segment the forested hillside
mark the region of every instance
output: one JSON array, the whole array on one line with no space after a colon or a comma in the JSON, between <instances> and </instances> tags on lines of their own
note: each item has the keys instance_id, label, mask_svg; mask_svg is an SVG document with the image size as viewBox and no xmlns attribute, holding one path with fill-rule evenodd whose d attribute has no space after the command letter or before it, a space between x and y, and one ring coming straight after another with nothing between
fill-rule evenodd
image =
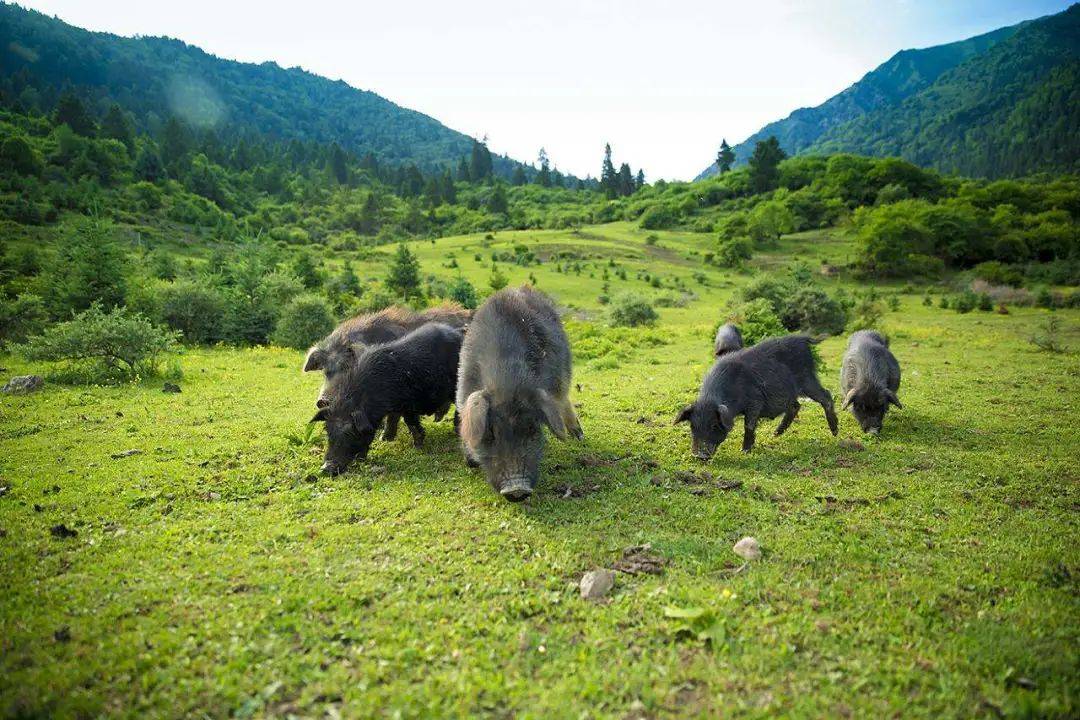
<instances>
[{"instance_id":1,"label":"forested hillside","mask_svg":"<svg viewBox=\"0 0 1080 720\"><path fill-rule=\"evenodd\" d=\"M774 135L788 154L851 152L879 156L898 156L941 171L988 177L1016 176L1036 171L1074 171L1080 151L1077 81L1080 5L1062 13L1002 29L962 41L924 49L902 51L841 93L817 107L798 109L785 119L768 125L734 148L736 165L747 162L757 142ZM700 179L717 173L715 162L698 175Z\"/></svg>"},{"instance_id":2,"label":"forested hillside","mask_svg":"<svg viewBox=\"0 0 1080 720\"><path fill-rule=\"evenodd\" d=\"M384 164L414 163L426 170L454 162L470 150L472 139L423 114L399 106L377 95L294 68L285 69L270 61L257 65L220 59L178 40L155 37L126 38L79 29L54 18L7 3L0 5L0 98L6 106L33 111L49 111L64 91L71 91L87 104L92 114L102 116L114 102L129 112L137 128L156 135L172 117L200 131L212 131L220 136L259 136L276 142L335 143L357 156L371 152ZM493 160L494 172L509 179L517 163L497 155Z\"/></svg>"}]
</instances>

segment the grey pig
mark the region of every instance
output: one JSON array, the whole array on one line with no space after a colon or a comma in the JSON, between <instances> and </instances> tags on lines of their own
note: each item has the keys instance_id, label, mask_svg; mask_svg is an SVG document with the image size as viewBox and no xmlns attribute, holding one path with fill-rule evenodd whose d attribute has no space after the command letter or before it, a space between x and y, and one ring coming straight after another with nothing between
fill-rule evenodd
<instances>
[{"instance_id":1,"label":"grey pig","mask_svg":"<svg viewBox=\"0 0 1080 720\"><path fill-rule=\"evenodd\" d=\"M469 465L482 467L491 486L505 498L518 503L531 495L536 485L545 441L543 426L547 425L558 439L584 439L580 423L568 396L571 383L572 361L568 340L555 308L545 295L528 286L497 291L477 310L466 335L461 354L456 403L460 413L460 433L464 454Z\"/></svg>"},{"instance_id":2,"label":"grey pig","mask_svg":"<svg viewBox=\"0 0 1080 720\"><path fill-rule=\"evenodd\" d=\"M852 334L843 358L840 378L843 397L841 410L850 409L863 431L872 434L878 434L882 429L884 417L890 404L902 409L902 405L897 396L900 385L901 373L899 364L889 348L887 339L875 330L861 330Z\"/></svg>"}]
</instances>

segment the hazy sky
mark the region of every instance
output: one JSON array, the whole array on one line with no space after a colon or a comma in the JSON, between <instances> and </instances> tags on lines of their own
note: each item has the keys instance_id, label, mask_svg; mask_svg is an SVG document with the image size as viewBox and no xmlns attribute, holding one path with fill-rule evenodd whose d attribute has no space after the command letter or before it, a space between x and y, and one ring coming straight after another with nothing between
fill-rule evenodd
<instances>
[{"instance_id":1,"label":"hazy sky","mask_svg":"<svg viewBox=\"0 0 1080 720\"><path fill-rule=\"evenodd\" d=\"M690 0L640 2L636 0L519 0L332 2L327 0L242 2L226 0L20 0L24 4L81 27L127 35L169 35L222 57L253 62L272 60L285 67L296 66L376 92L401 105L429 114L452 128L477 137L487 135L492 149L531 162L542 145L559 168L580 175L598 175L604 141L612 144L616 162L644 168L649 178L690 178L711 161L722 136L734 143L796 108L819 104L900 50L949 42L1066 8L1070 2L1059 0L828 0L823 2Z\"/></svg>"}]
</instances>

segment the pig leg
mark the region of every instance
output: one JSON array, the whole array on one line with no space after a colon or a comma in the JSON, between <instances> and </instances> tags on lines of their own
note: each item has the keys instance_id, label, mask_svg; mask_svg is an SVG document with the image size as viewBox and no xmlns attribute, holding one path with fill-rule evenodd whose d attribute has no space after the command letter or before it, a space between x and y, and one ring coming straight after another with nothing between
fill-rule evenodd
<instances>
[{"instance_id":1,"label":"pig leg","mask_svg":"<svg viewBox=\"0 0 1080 720\"><path fill-rule=\"evenodd\" d=\"M800 407L799 403L796 400L788 410L782 419L775 432L775 436L780 436L785 432L796 417L799 411Z\"/></svg>"},{"instance_id":2,"label":"pig leg","mask_svg":"<svg viewBox=\"0 0 1080 720\"><path fill-rule=\"evenodd\" d=\"M437 410L434 415L434 421L441 421L448 411L451 404L448 402Z\"/></svg>"},{"instance_id":3,"label":"pig leg","mask_svg":"<svg viewBox=\"0 0 1080 720\"><path fill-rule=\"evenodd\" d=\"M829 391L822 387L816 377L812 377L805 382L802 394L821 405L823 407L830 430L834 436L838 435L838 422L834 407L834 401Z\"/></svg>"},{"instance_id":4,"label":"pig leg","mask_svg":"<svg viewBox=\"0 0 1080 720\"><path fill-rule=\"evenodd\" d=\"M744 417L744 434L742 448L743 453L750 453L755 443L755 434L758 418L756 415L746 414Z\"/></svg>"},{"instance_id":5,"label":"pig leg","mask_svg":"<svg viewBox=\"0 0 1080 720\"><path fill-rule=\"evenodd\" d=\"M396 437L398 431L400 416L396 414L388 414L386 420L386 424L383 436L383 440L388 441L393 441Z\"/></svg>"},{"instance_id":6,"label":"pig leg","mask_svg":"<svg viewBox=\"0 0 1080 720\"><path fill-rule=\"evenodd\" d=\"M423 447L425 436L425 432L417 415L404 415L405 423L412 435L414 447L419 448Z\"/></svg>"},{"instance_id":7,"label":"pig leg","mask_svg":"<svg viewBox=\"0 0 1080 720\"><path fill-rule=\"evenodd\" d=\"M459 413L455 407L453 418L453 426L455 434L460 436L460 417Z\"/></svg>"}]
</instances>

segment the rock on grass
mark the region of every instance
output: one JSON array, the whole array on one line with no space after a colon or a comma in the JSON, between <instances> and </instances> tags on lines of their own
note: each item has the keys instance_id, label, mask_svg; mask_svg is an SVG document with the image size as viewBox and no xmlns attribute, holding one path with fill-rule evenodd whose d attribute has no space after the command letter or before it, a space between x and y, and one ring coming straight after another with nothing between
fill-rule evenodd
<instances>
[{"instance_id":1,"label":"rock on grass","mask_svg":"<svg viewBox=\"0 0 1080 720\"><path fill-rule=\"evenodd\" d=\"M734 545L733 550L736 554L748 561L758 560L761 556L761 551L760 546L755 537L747 536L741 539Z\"/></svg>"},{"instance_id":2,"label":"rock on grass","mask_svg":"<svg viewBox=\"0 0 1080 720\"><path fill-rule=\"evenodd\" d=\"M11 378L0 391L7 394L23 394L36 391L43 387L44 383L44 379L38 375L27 375L25 376L16 376Z\"/></svg>"},{"instance_id":3,"label":"rock on grass","mask_svg":"<svg viewBox=\"0 0 1080 720\"><path fill-rule=\"evenodd\" d=\"M581 580L579 585L581 597L588 600L598 600L608 595L613 588L615 579L615 572L606 568L585 573Z\"/></svg>"}]
</instances>

